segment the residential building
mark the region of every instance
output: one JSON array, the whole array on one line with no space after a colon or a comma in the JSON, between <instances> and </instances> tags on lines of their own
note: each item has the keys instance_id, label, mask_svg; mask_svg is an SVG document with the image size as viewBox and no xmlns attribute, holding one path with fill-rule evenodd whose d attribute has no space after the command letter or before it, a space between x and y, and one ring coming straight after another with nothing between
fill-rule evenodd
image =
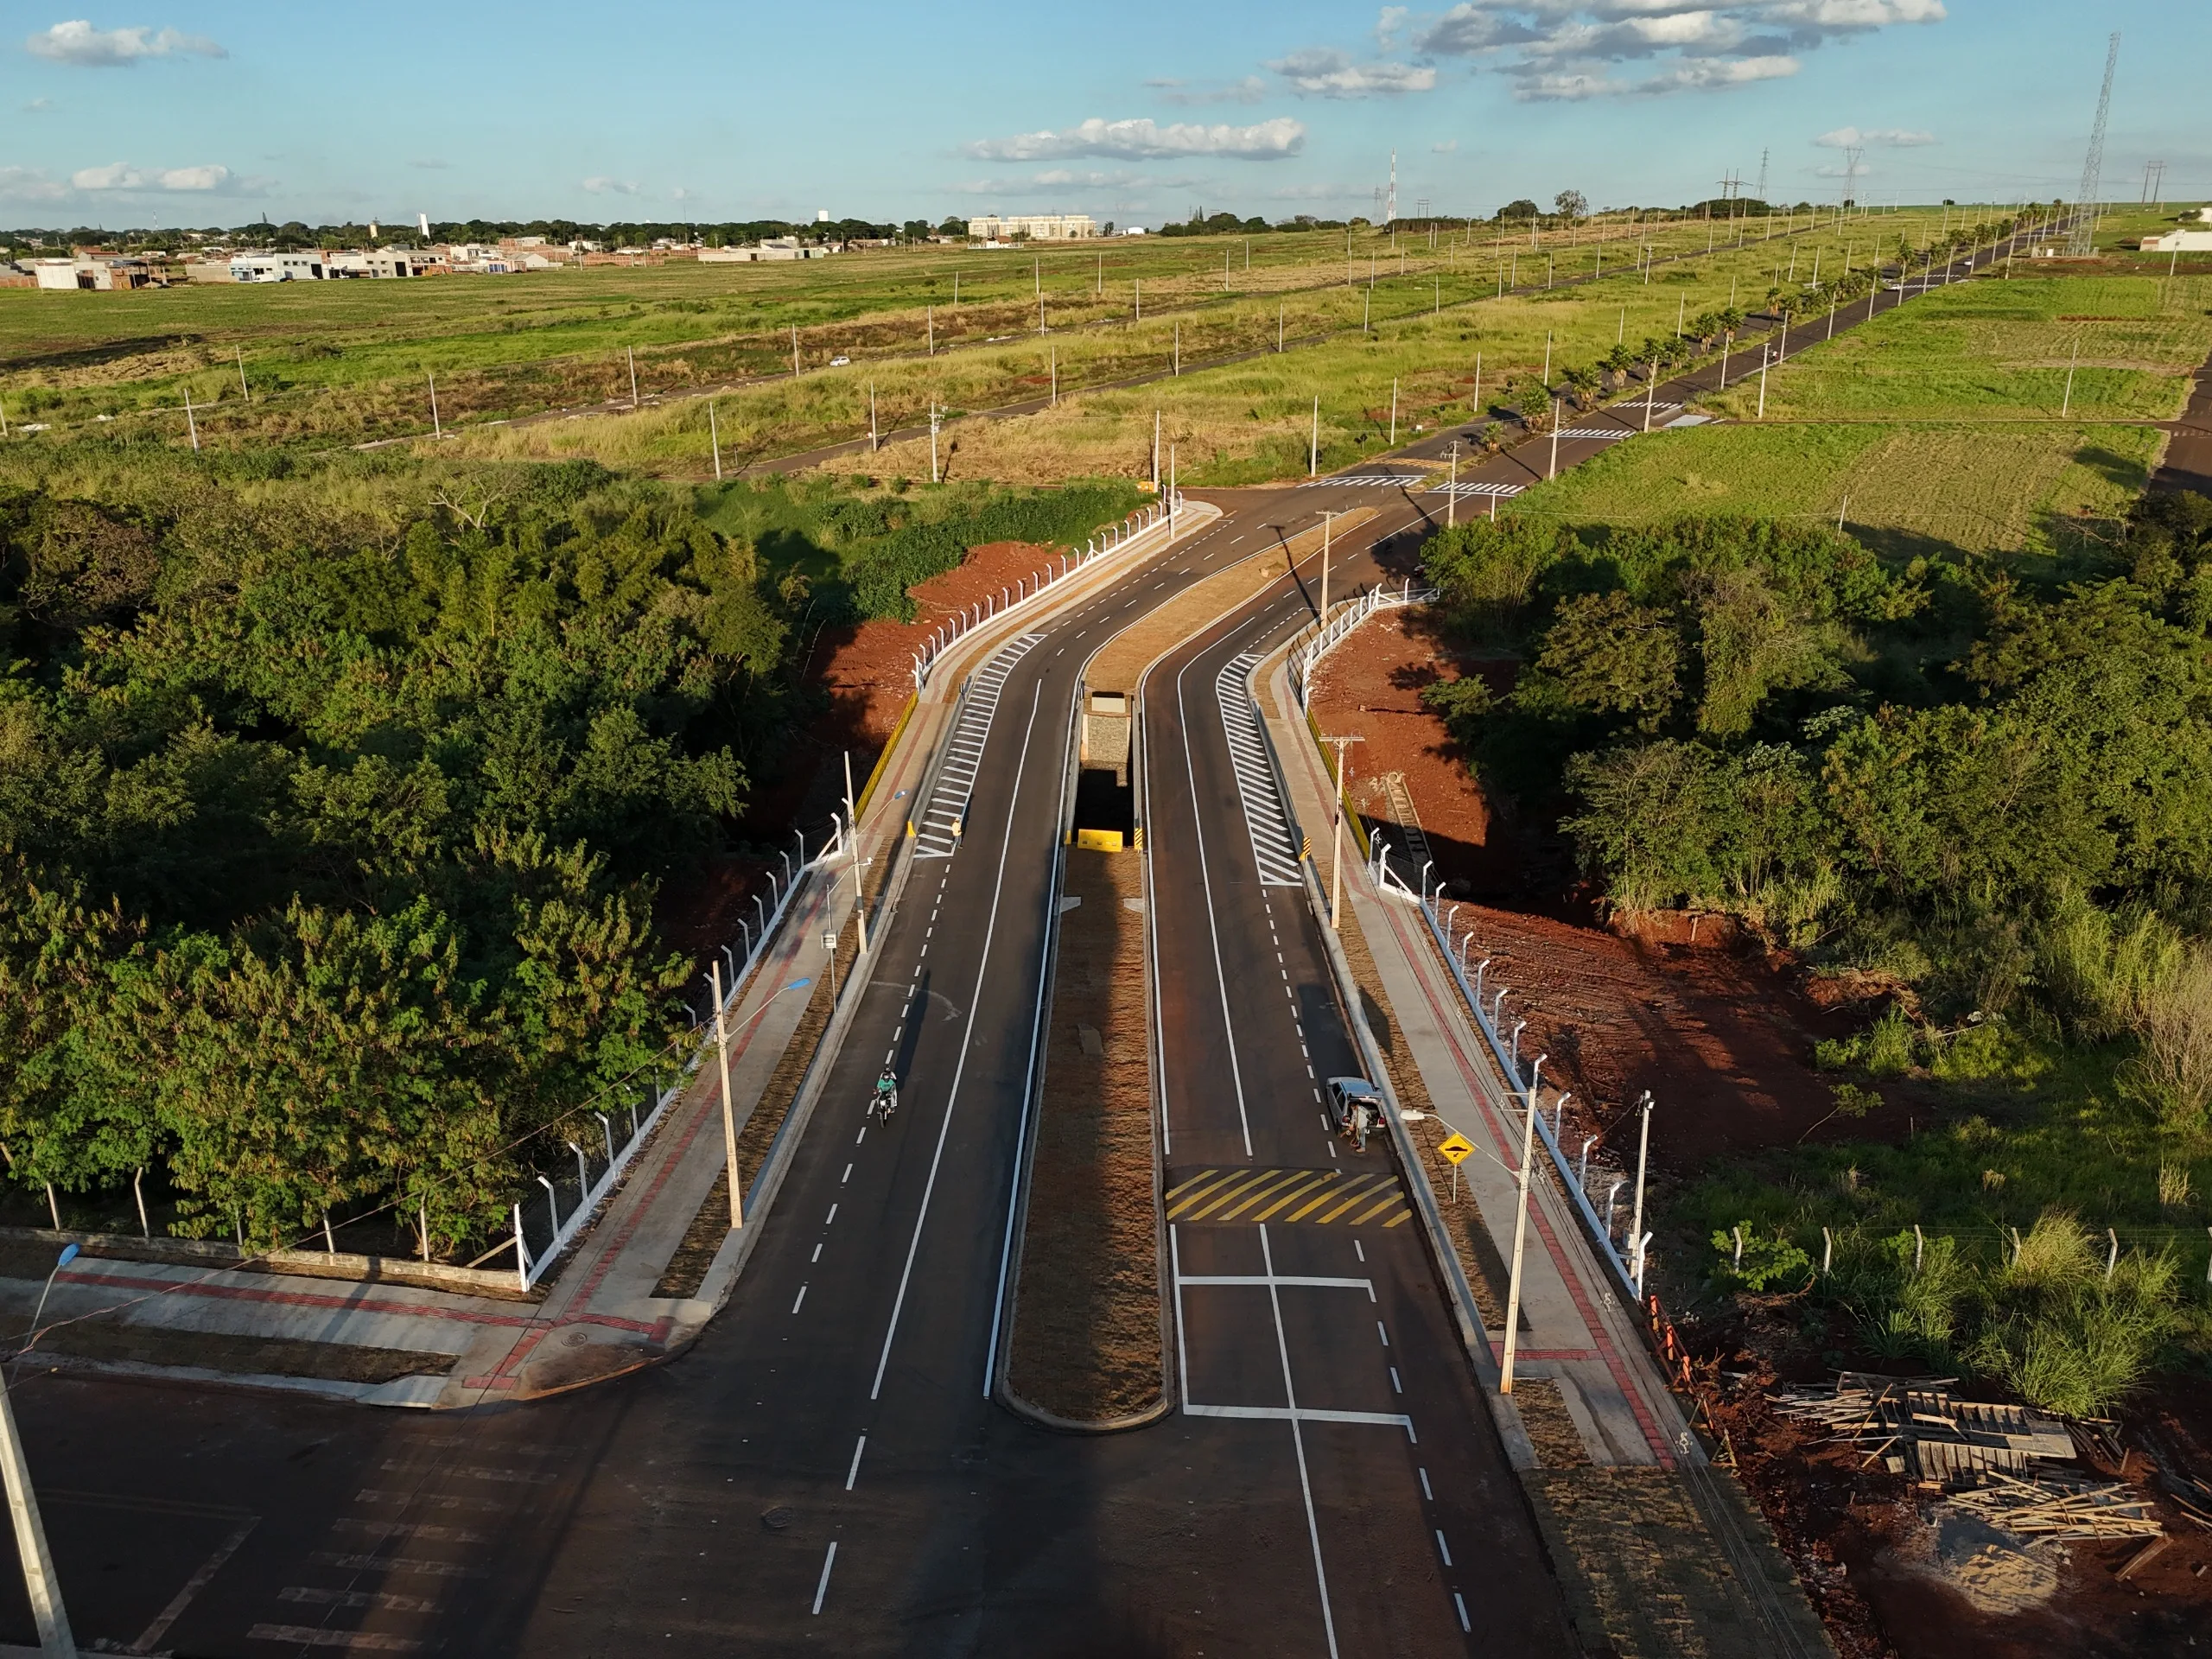
<instances>
[{"instance_id":1,"label":"residential building","mask_svg":"<svg viewBox=\"0 0 2212 1659\"><path fill-rule=\"evenodd\" d=\"M151 260L137 257L81 254L70 257L40 258L32 262L37 287L51 291L130 289L156 285L162 279Z\"/></svg>"},{"instance_id":2,"label":"residential building","mask_svg":"<svg viewBox=\"0 0 2212 1659\"><path fill-rule=\"evenodd\" d=\"M2139 245L2142 251L2182 251L2202 252L2212 251L2212 230L2183 229L2142 238Z\"/></svg>"},{"instance_id":3,"label":"residential building","mask_svg":"<svg viewBox=\"0 0 2212 1659\"><path fill-rule=\"evenodd\" d=\"M240 283L270 283L324 279L330 274L327 268L328 256L319 249L293 252L242 253L233 256L229 264L232 281Z\"/></svg>"},{"instance_id":4,"label":"residential building","mask_svg":"<svg viewBox=\"0 0 2212 1659\"><path fill-rule=\"evenodd\" d=\"M389 248L362 251L352 251L333 253L327 258L325 273L331 277L356 278L399 278L422 276L429 262L429 257L406 249Z\"/></svg>"},{"instance_id":5,"label":"residential building","mask_svg":"<svg viewBox=\"0 0 2212 1659\"><path fill-rule=\"evenodd\" d=\"M1020 238L1035 241L1057 241L1090 238L1098 234L1094 220L1085 214L1049 214L1004 216L993 214L972 218L967 222L969 239L1001 243Z\"/></svg>"},{"instance_id":6,"label":"residential building","mask_svg":"<svg viewBox=\"0 0 2212 1659\"><path fill-rule=\"evenodd\" d=\"M827 256L832 251L824 245L803 243L795 237L788 236L766 239L753 247L719 248L702 248L696 256L702 263L747 263L811 259Z\"/></svg>"}]
</instances>

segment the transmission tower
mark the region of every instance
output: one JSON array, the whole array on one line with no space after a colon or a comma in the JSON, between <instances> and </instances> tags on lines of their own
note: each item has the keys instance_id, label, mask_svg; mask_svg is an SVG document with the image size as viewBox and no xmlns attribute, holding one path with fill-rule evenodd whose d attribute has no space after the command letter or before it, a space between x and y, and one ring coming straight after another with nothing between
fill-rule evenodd
<instances>
[{"instance_id":1,"label":"transmission tower","mask_svg":"<svg viewBox=\"0 0 2212 1659\"><path fill-rule=\"evenodd\" d=\"M2111 92L2120 36L2117 30L2109 36L2108 52L2094 120L2075 202L2068 248L2069 257L2086 257L2093 253L2094 229L2099 211L2102 161Z\"/></svg>"},{"instance_id":2,"label":"transmission tower","mask_svg":"<svg viewBox=\"0 0 2212 1659\"><path fill-rule=\"evenodd\" d=\"M1756 187L1753 194L1753 199L1763 203L1766 199L1768 171L1769 150L1763 149L1760 166Z\"/></svg>"},{"instance_id":3,"label":"transmission tower","mask_svg":"<svg viewBox=\"0 0 2212 1659\"><path fill-rule=\"evenodd\" d=\"M2159 207L2163 207L2163 177L2167 163L2162 160L2154 160L2146 163L2144 190L2142 200L2145 204L2150 204L2155 199Z\"/></svg>"},{"instance_id":4,"label":"transmission tower","mask_svg":"<svg viewBox=\"0 0 2212 1659\"><path fill-rule=\"evenodd\" d=\"M1843 190L1843 205L1849 207L1856 200L1855 180L1861 168L1864 149L1863 146L1846 147L1846 162Z\"/></svg>"}]
</instances>

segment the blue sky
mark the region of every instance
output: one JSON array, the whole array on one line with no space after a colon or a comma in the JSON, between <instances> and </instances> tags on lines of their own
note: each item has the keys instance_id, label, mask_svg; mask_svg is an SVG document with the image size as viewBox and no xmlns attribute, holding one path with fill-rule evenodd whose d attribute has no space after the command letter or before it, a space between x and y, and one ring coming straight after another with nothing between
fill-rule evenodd
<instances>
[{"instance_id":1,"label":"blue sky","mask_svg":"<svg viewBox=\"0 0 2212 1659\"><path fill-rule=\"evenodd\" d=\"M1294 0L1211 7L1139 0L1103 7L632 0L618 9L563 0L402 0L339 7L133 0L131 10L45 19L19 8L0 52L0 224L168 225L433 217L721 219L831 213L878 219L1066 208L1144 225L1204 207L1268 215L1368 213L1396 149L1401 213L1489 213L1504 200L1577 188L1596 204L1673 204L1709 194L1727 169L1754 181L1764 149L1774 199L1834 198L1855 134L1865 200L1996 200L2074 194L2108 31L2123 30L2104 194L2134 200L2147 159L2165 159L2170 199L2212 196L2212 129L2204 119L2212 9L2199 0L1471 0L1429 10Z\"/></svg>"}]
</instances>

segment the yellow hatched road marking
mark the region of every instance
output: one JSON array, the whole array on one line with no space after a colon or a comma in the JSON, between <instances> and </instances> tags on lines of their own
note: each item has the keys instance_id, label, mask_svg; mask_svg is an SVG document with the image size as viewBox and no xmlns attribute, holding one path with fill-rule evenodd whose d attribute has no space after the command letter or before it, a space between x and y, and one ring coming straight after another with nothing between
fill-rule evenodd
<instances>
[{"instance_id":1,"label":"yellow hatched road marking","mask_svg":"<svg viewBox=\"0 0 2212 1659\"><path fill-rule=\"evenodd\" d=\"M1178 1222L1249 1225L1268 1223L1325 1224L1341 1220L1347 1225L1376 1224L1392 1228L1410 1220L1409 1199L1392 1171L1373 1169L1356 1173L1339 1169L1231 1166L1205 1168L1185 1173L1166 1193L1168 1218Z\"/></svg>"},{"instance_id":2,"label":"yellow hatched road marking","mask_svg":"<svg viewBox=\"0 0 2212 1659\"><path fill-rule=\"evenodd\" d=\"M1250 1187L1265 1180L1275 1172L1263 1170L1237 1180L1233 1180L1214 1192L1195 1211L1190 1210L1187 1204L1185 1207L1187 1219L1203 1219L1211 1211Z\"/></svg>"}]
</instances>

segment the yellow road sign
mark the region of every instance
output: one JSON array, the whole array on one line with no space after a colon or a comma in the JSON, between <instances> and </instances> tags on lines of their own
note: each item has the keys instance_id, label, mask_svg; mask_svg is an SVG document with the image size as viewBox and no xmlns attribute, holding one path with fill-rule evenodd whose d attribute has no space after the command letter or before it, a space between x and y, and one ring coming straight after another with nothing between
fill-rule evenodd
<instances>
[{"instance_id":1,"label":"yellow road sign","mask_svg":"<svg viewBox=\"0 0 2212 1659\"><path fill-rule=\"evenodd\" d=\"M1455 1132L1440 1143L1437 1148L1440 1154L1456 1166L1475 1150L1474 1145L1463 1135Z\"/></svg>"}]
</instances>

